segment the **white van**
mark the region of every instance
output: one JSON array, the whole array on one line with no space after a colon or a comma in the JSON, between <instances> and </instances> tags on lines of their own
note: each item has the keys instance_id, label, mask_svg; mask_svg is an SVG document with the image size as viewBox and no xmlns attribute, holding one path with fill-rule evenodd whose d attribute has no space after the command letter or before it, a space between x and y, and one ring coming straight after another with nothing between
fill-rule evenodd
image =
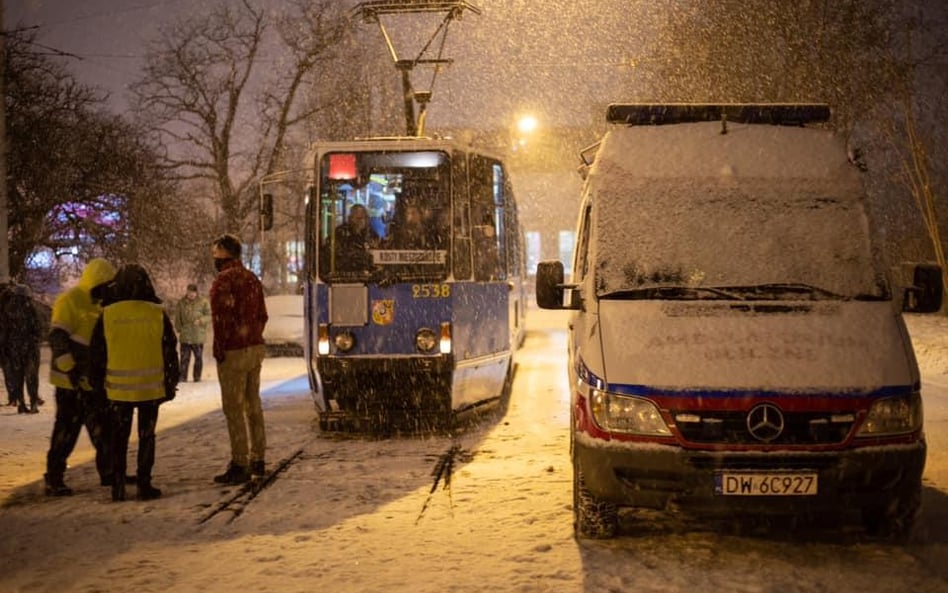
<instances>
[{"instance_id":1,"label":"white van","mask_svg":"<svg viewBox=\"0 0 948 593\"><path fill-rule=\"evenodd\" d=\"M571 282L565 285L563 264L552 260L538 266L536 294L539 307L573 310L569 323L569 367L576 534L585 537L613 537L618 526L618 507L698 507L711 511L790 514L858 508L869 531L905 535L919 507L925 454L919 372L901 311L934 312L941 307L942 283L938 266L913 265L914 284L895 288L867 213L860 168L849 160L844 144L821 124L831 115L826 105L612 105L608 109L610 127L586 167Z\"/></svg>"}]
</instances>

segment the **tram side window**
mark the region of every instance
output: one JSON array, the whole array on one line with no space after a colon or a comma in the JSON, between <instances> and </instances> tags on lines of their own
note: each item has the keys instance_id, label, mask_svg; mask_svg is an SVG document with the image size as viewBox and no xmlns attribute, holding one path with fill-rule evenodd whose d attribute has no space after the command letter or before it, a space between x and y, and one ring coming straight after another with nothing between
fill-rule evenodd
<instances>
[{"instance_id":1,"label":"tram side window","mask_svg":"<svg viewBox=\"0 0 948 593\"><path fill-rule=\"evenodd\" d=\"M472 160L470 173L471 199L472 236L474 258L474 269L475 281L502 280L506 278L503 262L503 181L502 170L498 162L475 156Z\"/></svg>"},{"instance_id":2,"label":"tram side window","mask_svg":"<svg viewBox=\"0 0 948 593\"><path fill-rule=\"evenodd\" d=\"M471 243L469 222L470 218L470 195L468 189L468 167L466 154L461 152L455 152L452 161L452 166L454 214L453 226L454 230L453 251L453 272L455 280L467 280L472 276L471 256Z\"/></svg>"},{"instance_id":3,"label":"tram side window","mask_svg":"<svg viewBox=\"0 0 948 593\"><path fill-rule=\"evenodd\" d=\"M506 268L508 277L521 275L523 271L523 260L522 256L523 244L520 229L518 215L511 185L509 179L505 179L504 187L505 195L504 215L506 235Z\"/></svg>"}]
</instances>

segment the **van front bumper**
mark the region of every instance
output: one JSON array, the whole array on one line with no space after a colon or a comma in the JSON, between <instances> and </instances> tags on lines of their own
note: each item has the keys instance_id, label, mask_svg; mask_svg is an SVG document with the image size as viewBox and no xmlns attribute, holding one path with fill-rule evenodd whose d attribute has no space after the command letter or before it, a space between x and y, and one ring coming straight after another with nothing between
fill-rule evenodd
<instances>
[{"instance_id":1,"label":"van front bumper","mask_svg":"<svg viewBox=\"0 0 948 593\"><path fill-rule=\"evenodd\" d=\"M666 445L630 445L599 441L577 433L573 446L574 463L582 472L586 488L596 497L622 506L662 508L672 502L682 507L694 507L710 511L789 512L831 510L847 507L863 508L885 503L904 488L920 484L926 456L926 446L924 439L910 444L857 448L827 452L750 452L694 451ZM818 476L817 493L809 495L724 495L715 493L715 477L722 472L765 474L770 473L814 473Z\"/></svg>"}]
</instances>

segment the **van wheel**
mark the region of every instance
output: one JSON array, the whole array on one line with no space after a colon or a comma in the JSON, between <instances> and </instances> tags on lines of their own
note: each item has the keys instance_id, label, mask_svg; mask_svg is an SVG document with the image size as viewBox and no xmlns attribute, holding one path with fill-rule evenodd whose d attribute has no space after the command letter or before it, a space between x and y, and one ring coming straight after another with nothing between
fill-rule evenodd
<instances>
[{"instance_id":1,"label":"van wheel","mask_svg":"<svg viewBox=\"0 0 948 593\"><path fill-rule=\"evenodd\" d=\"M873 535L888 537L895 539L906 539L910 533L913 527L921 506L921 481L913 481L912 486L902 486L900 494L895 495L885 503L868 507L862 509L863 523L867 532Z\"/></svg>"},{"instance_id":2,"label":"van wheel","mask_svg":"<svg viewBox=\"0 0 948 593\"><path fill-rule=\"evenodd\" d=\"M574 466L574 498L573 502L574 512L574 529L576 537L596 539L608 539L614 537L618 529L618 507L613 503L599 499L589 492L585 486L581 469Z\"/></svg>"}]
</instances>

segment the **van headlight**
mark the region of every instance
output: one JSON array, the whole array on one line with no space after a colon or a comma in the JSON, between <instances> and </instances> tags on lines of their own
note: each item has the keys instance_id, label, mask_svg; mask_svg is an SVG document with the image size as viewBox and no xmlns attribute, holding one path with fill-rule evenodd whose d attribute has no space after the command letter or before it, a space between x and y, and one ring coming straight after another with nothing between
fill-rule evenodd
<instances>
[{"instance_id":1,"label":"van headlight","mask_svg":"<svg viewBox=\"0 0 948 593\"><path fill-rule=\"evenodd\" d=\"M670 430L662 418L658 408L651 401L642 398L618 395L597 389L592 389L590 395L590 409L596 423L604 430L612 432L618 432L645 435L671 435Z\"/></svg>"},{"instance_id":2,"label":"van headlight","mask_svg":"<svg viewBox=\"0 0 948 593\"><path fill-rule=\"evenodd\" d=\"M907 433L921 429L923 421L922 401L919 393L914 393L910 395L886 398L875 401L871 406L865 420L859 430L856 436L878 436Z\"/></svg>"}]
</instances>

